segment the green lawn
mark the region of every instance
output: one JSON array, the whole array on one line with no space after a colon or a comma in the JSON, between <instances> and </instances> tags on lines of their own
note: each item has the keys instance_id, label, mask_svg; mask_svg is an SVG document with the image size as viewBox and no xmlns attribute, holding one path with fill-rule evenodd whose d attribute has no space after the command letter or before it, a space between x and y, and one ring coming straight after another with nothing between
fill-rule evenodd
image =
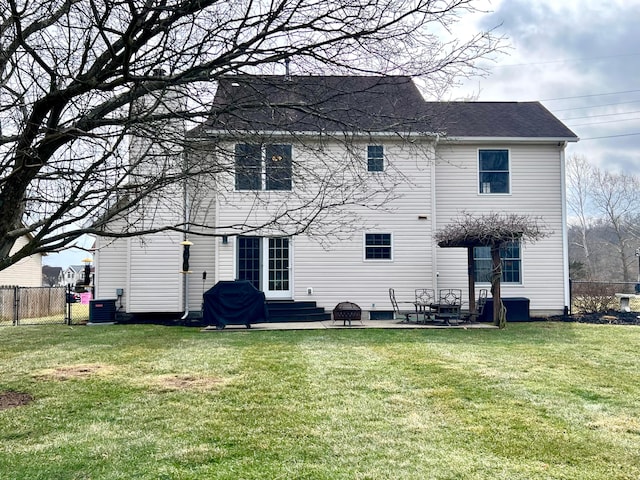
<instances>
[{"instance_id":1,"label":"green lawn","mask_svg":"<svg viewBox=\"0 0 640 480\"><path fill-rule=\"evenodd\" d=\"M29 405L0 411L0 479L15 479L466 479L640 479L640 328L556 323L511 324L504 330L400 330L228 331L203 333L196 329L149 326L76 326L8 327L0 329L0 391L28 392L36 399Z\"/></svg>"}]
</instances>

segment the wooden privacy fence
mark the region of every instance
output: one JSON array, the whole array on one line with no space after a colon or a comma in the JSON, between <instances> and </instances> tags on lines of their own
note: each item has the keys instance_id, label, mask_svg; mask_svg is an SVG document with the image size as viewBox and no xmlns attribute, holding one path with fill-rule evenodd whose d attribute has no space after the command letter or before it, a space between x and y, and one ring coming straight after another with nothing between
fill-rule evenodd
<instances>
[{"instance_id":1,"label":"wooden privacy fence","mask_svg":"<svg viewBox=\"0 0 640 480\"><path fill-rule=\"evenodd\" d=\"M41 324L67 323L66 287L0 287L0 325Z\"/></svg>"}]
</instances>

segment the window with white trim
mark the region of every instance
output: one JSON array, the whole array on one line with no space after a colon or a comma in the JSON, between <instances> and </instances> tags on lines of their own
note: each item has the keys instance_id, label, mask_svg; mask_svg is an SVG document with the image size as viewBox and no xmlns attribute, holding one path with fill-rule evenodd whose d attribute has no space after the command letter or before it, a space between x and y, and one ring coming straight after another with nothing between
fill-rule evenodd
<instances>
[{"instance_id":1,"label":"window with white trim","mask_svg":"<svg viewBox=\"0 0 640 480\"><path fill-rule=\"evenodd\" d=\"M367 167L369 172L380 172L384 171L384 147L381 145L369 145L367 148Z\"/></svg>"},{"instance_id":2,"label":"window with white trim","mask_svg":"<svg viewBox=\"0 0 640 480\"><path fill-rule=\"evenodd\" d=\"M509 242L500 248L500 256L502 263L502 273L501 282L507 284L522 284L522 274L521 269L522 265L521 256L521 247L519 242ZM490 283L493 262L491 256L491 247L486 246L474 247L473 251L474 257L474 263L475 281L481 283Z\"/></svg>"},{"instance_id":3,"label":"window with white trim","mask_svg":"<svg viewBox=\"0 0 640 480\"><path fill-rule=\"evenodd\" d=\"M365 260L392 260L392 235L389 233L365 233Z\"/></svg>"},{"instance_id":4,"label":"window with white trim","mask_svg":"<svg viewBox=\"0 0 640 480\"><path fill-rule=\"evenodd\" d=\"M269 144L265 145L255 144L235 144L235 190L291 190L292 182L292 146L283 144Z\"/></svg>"},{"instance_id":5,"label":"window with white trim","mask_svg":"<svg viewBox=\"0 0 640 480\"><path fill-rule=\"evenodd\" d=\"M509 151L506 149L480 149L478 154L479 156L479 194L506 194L510 193L510 172Z\"/></svg>"}]
</instances>

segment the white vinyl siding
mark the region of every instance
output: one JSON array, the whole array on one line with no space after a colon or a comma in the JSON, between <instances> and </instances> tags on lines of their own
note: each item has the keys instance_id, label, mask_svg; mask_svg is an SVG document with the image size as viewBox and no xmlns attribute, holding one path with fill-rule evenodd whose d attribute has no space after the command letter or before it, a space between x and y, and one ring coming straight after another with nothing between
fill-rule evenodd
<instances>
[{"instance_id":1,"label":"white vinyl siding","mask_svg":"<svg viewBox=\"0 0 640 480\"><path fill-rule=\"evenodd\" d=\"M140 238L129 238L129 260L128 306L127 311L131 313L152 312L179 312L183 310L182 295L182 283L184 274L180 273L182 269L182 235L177 232L145 235L143 242Z\"/></svg>"},{"instance_id":2,"label":"white vinyl siding","mask_svg":"<svg viewBox=\"0 0 640 480\"><path fill-rule=\"evenodd\" d=\"M309 140L308 148L295 143L296 162L320 178L325 170L347 182L352 174L376 187L382 182L389 182L391 197L382 210L360 206L346 206L335 212L322 212L310 232L293 237L291 272L294 300L311 300L330 312L338 302L353 301L365 311L391 311L388 289L394 288L399 301L413 300L415 288L462 288L467 303L467 249L444 249L436 246L433 235L463 211L480 214L497 211L541 216L550 236L541 241L521 246L521 284L503 284L502 296L530 298L532 311L561 311L565 300L560 149L557 145L503 143L481 145L440 141L435 155L429 143L410 145L384 138L374 140L384 148L387 165L381 174L367 175L368 165L362 154L371 140L351 145L349 151L359 155L361 171L339 168L349 160L343 143L327 141L322 145ZM300 180L303 191L236 191L232 155L227 155L228 173L219 178L215 188L205 189L210 197L192 200L197 223L217 226L219 235L228 234L228 243L224 244L221 238L192 236L189 284L189 309L199 311L203 293L219 280L234 280L237 275L237 230L221 227L239 224L260 225L288 210L300 216L291 223L296 228L314 212L294 209L318 192ZM164 235L129 250L125 266L130 272L127 288L134 296L129 303L132 312L155 311L183 311L182 286L185 276L179 273L182 264L181 235ZM509 150L510 195L480 195L478 191L478 152L480 148ZM365 235L369 232L392 234L392 261L370 261L365 258ZM264 237L280 237L287 234L287 225L279 224L276 229L267 227L250 233ZM340 223L345 227L337 236L331 234ZM115 277L105 291L110 293L117 282ZM381 199L372 193L369 198L371 202ZM235 149L232 144L225 147L227 152ZM122 268L113 259L113 268ZM203 282L202 274L205 270L208 278ZM321 152L322 158L314 157L314 153Z\"/></svg>"},{"instance_id":3,"label":"white vinyl siding","mask_svg":"<svg viewBox=\"0 0 640 480\"><path fill-rule=\"evenodd\" d=\"M522 268L522 280L520 285L506 284L502 285L502 295L506 297L526 297L530 299L532 311L550 311L561 312L564 305L564 266L562 231L562 174L560 160L560 148L555 145L526 144L490 145L485 148L508 148L510 153L511 196L477 195L477 145L453 144L440 143L439 160L436 170L437 195L436 206L438 228L442 227L464 211L472 213L506 212L541 217L549 236L532 244L524 243L521 248ZM467 284L467 251L462 248L437 248L437 257L440 288L464 288Z\"/></svg>"},{"instance_id":4,"label":"white vinyl siding","mask_svg":"<svg viewBox=\"0 0 640 480\"><path fill-rule=\"evenodd\" d=\"M127 287L127 251L128 239L116 239L105 237L98 237L96 243L96 250L94 254L95 276L95 298L100 299L117 299L116 290L123 289L122 301L124 306L129 293Z\"/></svg>"},{"instance_id":5,"label":"white vinyl siding","mask_svg":"<svg viewBox=\"0 0 640 480\"><path fill-rule=\"evenodd\" d=\"M384 142L384 149L390 164L389 170L399 169L412 181L400 181L393 191L395 198L388 203L385 209L371 210L364 207L349 207L359 230L340 238L326 237L326 243L320 243L313 237L318 234L295 236L293 268L294 300L314 300L330 312L338 302L349 301L357 303L364 310L391 310L388 289L394 287L401 300L412 300L415 288L432 286L435 276L432 260L433 246L430 239L433 235L431 217L431 159L428 145L415 148L393 142ZM363 236L365 232L393 233L393 261L365 261L363 250ZM307 295L307 288L312 288L313 295ZM364 141L360 151L367 150ZM331 148L339 149L343 146L337 144ZM367 169L365 162L362 170Z\"/></svg>"},{"instance_id":6,"label":"white vinyl siding","mask_svg":"<svg viewBox=\"0 0 640 480\"><path fill-rule=\"evenodd\" d=\"M42 287L42 254L35 254L22 259L15 264L1 271L0 272L0 286ZM11 250L11 255L27 244L29 240L26 236L21 236L15 243Z\"/></svg>"}]
</instances>

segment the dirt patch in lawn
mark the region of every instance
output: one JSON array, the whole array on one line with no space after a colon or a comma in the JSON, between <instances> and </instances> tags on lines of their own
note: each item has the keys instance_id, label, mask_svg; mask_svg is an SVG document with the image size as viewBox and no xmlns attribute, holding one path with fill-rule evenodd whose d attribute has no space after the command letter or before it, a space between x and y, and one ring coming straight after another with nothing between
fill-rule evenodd
<instances>
[{"instance_id":1,"label":"dirt patch in lawn","mask_svg":"<svg viewBox=\"0 0 640 480\"><path fill-rule=\"evenodd\" d=\"M34 399L30 394L18 392L9 391L7 392L0 392L0 410L4 410L30 404Z\"/></svg>"},{"instance_id":2,"label":"dirt patch in lawn","mask_svg":"<svg viewBox=\"0 0 640 480\"><path fill-rule=\"evenodd\" d=\"M164 375L160 377L154 382L156 386L163 390L169 390L173 391L178 390L189 390L193 389L198 390L207 390L218 386L222 384L223 380L219 378L202 376L198 376L186 374L174 374L170 375Z\"/></svg>"},{"instance_id":3,"label":"dirt patch in lawn","mask_svg":"<svg viewBox=\"0 0 640 480\"><path fill-rule=\"evenodd\" d=\"M64 380L83 379L96 375L102 375L110 373L114 370L114 367L101 364L81 364L77 365L62 366L52 369L43 370L34 375L36 378L45 379L50 379L64 381Z\"/></svg>"}]
</instances>

